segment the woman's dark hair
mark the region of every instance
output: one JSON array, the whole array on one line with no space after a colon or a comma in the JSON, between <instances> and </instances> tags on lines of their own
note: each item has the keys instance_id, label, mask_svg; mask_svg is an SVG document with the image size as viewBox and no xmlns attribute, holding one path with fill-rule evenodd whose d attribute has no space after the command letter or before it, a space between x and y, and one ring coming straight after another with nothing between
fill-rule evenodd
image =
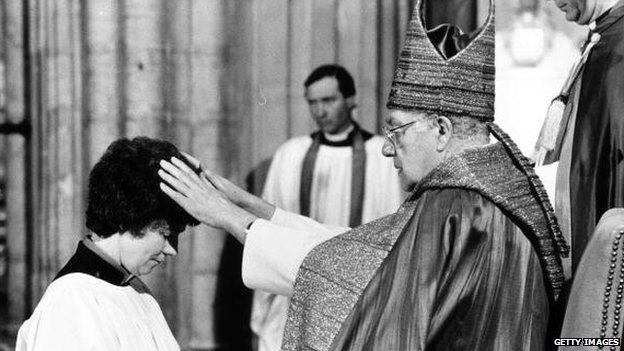
<instances>
[{"instance_id":1,"label":"woman's dark hair","mask_svg":"<svg viewBox=\"0 0 624 351\"><path fill-rule=\"evenodd\" d=\"M88 190L88 206L86 212L86 226L100 237L107 237L117 232L130 231L134 236L142 237L142 229L157 220L164 220L173 234L181 233L188 225L196 225L200 223L160 190L159 184L161 180L158 174L160 160L170 160L173 156L188 164L190 168L195 169L173 144L166 141L152 139L145 137L138 137L131 140L125 138L114 141L90 172Z\"/></svg>"},{"instance_id":2,"label":"woman's dark hair","mask_svg":"<svg viewBox=\"0 0 624 351\"><path fill-rule=\"evenodd\" d=\"M332 77L336 79L338 83L338 88L344 98L348 98L353 96L356 94L356 90L353 78L345 68L339 65L333 64L327 64L318 67L308 76L304 83L304 87L307 88L314 83L326 77Z\"/></svg>"}]
</instances>

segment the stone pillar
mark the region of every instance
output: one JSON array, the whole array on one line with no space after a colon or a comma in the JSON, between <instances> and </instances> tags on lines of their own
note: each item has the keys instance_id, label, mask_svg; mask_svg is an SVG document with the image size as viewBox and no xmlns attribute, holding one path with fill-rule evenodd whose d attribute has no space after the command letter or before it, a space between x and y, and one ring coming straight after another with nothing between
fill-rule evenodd
<instances>
[{"instance_id":1,"label":"stone pillar","mask_svg":"<svg viewBox=\"0 0 624 351\"><path fill-rule=\"evenodd\" d=\"M6 137L6 170L7 234L7 277L8 289L7 314L5 318L6 328L9 334L15 335L19 326L29 311L29 303L31 299L28 281L28 258L27 239L29 235L27 225L26 177L27 173L26 155L27 149L27 141L23 135L13 134ZM2 52L5 66L4 77L6 92L5 122L19 123L27 120L26 99L26 83L24 77L25 68L24 52L26 44L23 35L25 31L25 24L23 20L24 2L18 1L2 1L4 19L3 23L4 37Z\"/></svg>"},{"instance_id":2,"label":"stone pillar","mask_svg":"<svg viewBox=\"0 0 624 351\"><path fill-rule=\"evenodd\" d=\"M163 73L166 60L166 53L163 41L163 35L167 27L164 19L164 1L144 0L127 0L118 3L123 6L119 13L121 40L120 44L123 49L123 64L121 69L120 82L124 96L122 110L119 117L124 125L124 135L131 137L141 135L157 137L162 133L164 117L164 86Z\"/></svg>"},{"instance_id":3,"label":"stone pillar","mask_svg":"<svg viewBox=\"0 0 624 351\"><path fill-rule=\"evenodd\" d=\"M108 145L122 134L123 125L118 117L122 112L121 102L123 95L123 86L120 82L123 76L120 38L122 34L119 29L120 25L119 14L121 10L119 0L97 0L95 1L83 1L84 6L82 16L83 27L84 65L83 75L84 83L84 100L83 119L85 127L85 148L83 152L88 162L87 168L92 167Z\"/></svg>"},{"instance_id":4,"label":"stone pillar","mask_svg":"<svg viewBox=\"0 0 624 351\"><path fill-rule=\"evenodd\" d=\"M30 305L36 304L47 286L60 268L74 252L77 240L84 234L83 223L84 170L83 161L83 134L81 18L82 10L79 3L71 0L37 0L28 2L28 29L25 37L29 41L23 53L29 57L30 63L25 74L28 100L24 102L32 123L30 170L27 179L30 185L28 197L31 203L28 221L32 224L32 235L29 239L29 247L32 253L30 274L33 298Z\"/></svg>"},{"instance_id":5,"label":"stone pillar","mask_svg":"<svg viewBox=\"0 0 624 351\"><path fill-rule=\"evenodd\" d=\"M227 32L225 15L227 0L216 1L193 1L190 10L191 29L192 37L189 49L191 55L189 63L190 69L189 84L191 88L190 94L193 129L191 144L192 151L202 159L207 166L222 174L229 175L229 164L235 163L231 155L236 155L235 145L229 138L228 124L224 111L225 101L224 82L228 79L225 75L225 50L227 46ZM220 256L225 238L224 233L202 226L194 231L192 238L190 270L192 284L189 293L193 310L188 317L191 321L189 347L199 349L213 349L220 346L215 334L214 314Z\"/></svg>"}]
</instances>

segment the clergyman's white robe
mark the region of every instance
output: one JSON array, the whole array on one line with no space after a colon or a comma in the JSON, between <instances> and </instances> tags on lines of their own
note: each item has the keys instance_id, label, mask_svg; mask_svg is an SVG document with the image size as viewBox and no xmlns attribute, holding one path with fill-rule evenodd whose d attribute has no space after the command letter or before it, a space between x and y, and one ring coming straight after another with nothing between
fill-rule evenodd
<instances>
[{"instance_id":1,"label":"clergyman's white robe","mask_svg":"<svg viewBox=\"0 0 624 351\"><path fill-rule=\"evenodd\" d=\"M352 158L353 148L349 146L332 146L321 144L318 151L312 180L309 217L324 224L347 227L349 223L351 200ZM400 182L391 158L384 157L381 152L384 141L383 137L373 136L365 142L366 158L366 174L364 186L364 196L362 214L362 224L396 211L402 200L403 194L400 189ZM300 213L299 195L302 167L304 158L312 143L310 135L291 139L281 146L274 155L264 187L263 198L269 202L289 212ZM256 291L254 295L251 328L258 337L259 351L275 351L280 349L289 301L288 297Z\"/></svg>"}]
</instances>

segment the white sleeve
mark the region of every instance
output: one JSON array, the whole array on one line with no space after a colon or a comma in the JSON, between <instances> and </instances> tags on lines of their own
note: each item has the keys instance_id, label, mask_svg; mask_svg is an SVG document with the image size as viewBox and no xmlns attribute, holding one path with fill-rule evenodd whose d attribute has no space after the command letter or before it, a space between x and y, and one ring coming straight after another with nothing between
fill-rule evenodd
<instances>
[{"instance_id":1,"label":"white sleeve","mask_svg":"<svg viewBox=\"0 0 624 351\"><path fill-rule=\"evenodd\" d=\"M247 287L285 296L291 296L294 283L298 270L304 259L315 246L335 236L348 230L350 228L332 227L323 225L306 217L286 212L278 208L270 221L260 219L256 220L248 231L244 247L242 269L243 281Z\"/></svg>"},{"instance_id":2,"label":"white sleeve","mask_svg":"<svg viewBox=\"0 0 624 351\"><path fill-rule=\"evenodd\" d=\"M294 213L285 211L277 207L270 221L271 223L288 228L318 233L320 235L325 235L327 239L351 229L348 227L344 227L328 225L320 223L308 217Z\"/></svg>"}]
</instances>

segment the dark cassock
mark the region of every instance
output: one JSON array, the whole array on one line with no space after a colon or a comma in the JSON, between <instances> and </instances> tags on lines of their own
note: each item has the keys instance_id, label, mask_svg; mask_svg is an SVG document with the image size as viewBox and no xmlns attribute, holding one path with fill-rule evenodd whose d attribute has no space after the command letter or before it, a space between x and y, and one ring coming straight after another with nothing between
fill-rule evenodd
<instances>
[{"instance_id":1,"label":"dark cassock","mask_svg":"<svg viewBox=\"0 0 624 351\"><path fill-rule=\"evenodd\" d=\"M610 208L624 206L624 119L624 1L619 1L617 7L596 21L596 27L592 32L599 33L601 37L589 56L582 77L575 125L573 133L569 178L573 266L576 267L595 227L602 215Z\"/></svg>"},{"instance_id":2,"label":"dark cassock","mask_svg":"<svg viewBox=\"0 0 624 351\"><path fill-rule=\"evenodd\" d=\"M561 119L547 119L542 130L543 135L552 135L553 145L547 148L544 164L558 161L556 207L563 233L571 239L572 253L572 267L575 272L582 254L601 216L610 208L624 206L624 104L624 1L619 1L613 8L597 19L583 48L585 62L572 71L568 79L570 87L568 92L562 92L566 105ZM537 145L544 144L542 135Z\"/></svg>"},{"instance_id":3,"label":"dark cassock","mask_svg":"<svg viewBox=\"0 0 624 351\"><path fill-rule=\"evenodd\" d=\"M416 184L410 196L396 213L341 233L340 229L330 228L278 209L270 221L256 220L247 233L243 263L243 278L248 286L290 295L291 299L282 350L543 350L547 344L547 329L556 309L564 278L560 256L567 254L568 248L561 234L550 202L528 159L524 157L510 138L494 122L494 8L491 0L489 18L472 41L453 55L441 55L446 45L434 45L421 22L421 4L418 0L406 36L406 44L401 52L388 103L390 110L423 111L483 122L499 142L466 149L446 159Z\"/></svg>"}]
</instances>

